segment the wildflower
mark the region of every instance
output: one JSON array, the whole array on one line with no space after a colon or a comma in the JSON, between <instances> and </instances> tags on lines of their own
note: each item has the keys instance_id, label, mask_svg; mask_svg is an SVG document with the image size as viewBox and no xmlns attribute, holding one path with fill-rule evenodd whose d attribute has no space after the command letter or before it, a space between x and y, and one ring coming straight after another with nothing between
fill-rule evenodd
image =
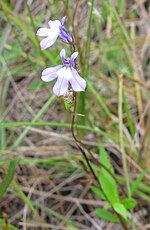
<instances>
[{"instance_id":1,"label":"wildflower","mask_svg":"<svg viewBox=\"0 0 150 230\"><path fill-rule=\"evenodd\" d=\"M86 81L80 76L75 68L74 69L75 63L74 61L78 55L78 52L74 52L71 56L71 57L66 59L66 53L64 49L62 49L60 53L60 56L62 60L63 64L64 65L59 65L55 67L45 68L47 69L43 70L41 79L45 82L48 82L53 80L57 78L57 80L53 88L53 92L58 96L64 95L67 92L68 88L72 87L73 91L77 92L80 91L85 91L86 85Z\"/></svg>"},{"instance_id":2,"label":"wildflower","mask_svg":"<svg viewBox=\"0 0 150 230\"><path fill-rule=\"evenodd\" d=\"M52 21L51 19L48 23L48 24L50 28L39 28L37 31L36 35L43 37L47 37L46 38L42 39L40 43L41 49L44 50L49 47L53 45L58 37L59 36L63 41L67 43L72 42L72 37L66 30L64 25L66 18L66 16L64 16L61 21L57 20Z\"/></svg>"}]
</instances>

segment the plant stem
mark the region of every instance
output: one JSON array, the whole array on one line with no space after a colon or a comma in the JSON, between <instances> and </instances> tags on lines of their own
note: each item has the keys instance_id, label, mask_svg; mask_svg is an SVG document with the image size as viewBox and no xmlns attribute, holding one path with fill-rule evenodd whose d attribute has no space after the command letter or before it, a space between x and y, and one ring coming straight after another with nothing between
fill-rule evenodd
<instances>
[{"instance_id":1,"label":"plant stem","mask_svg":"<svg viewBox=\"0 0 150 230\"><path fill-rule=\"evenodd\" d=\"M123 133L123 76L121 73L119 76L119 95L118 93L119 99L119 106L118 110L119 124L120 141L120 148L122 155L123 168L126 184L128 196L130 198L132 198L131 194L130 185L128 170L127 163L127 159L124 146ZM132 223L132 229L135 229L135 226L133 213L131 210L131 215L132 215L131 219Z\"/></svg>"},{"instance_id":2,"label":"plant stem","mask_svg":"<svg viewBox=\"0 0 150 230\"><path fill-rule=\"evenodd\" d=\"M82 153L84 158L85 159L88 166L94 177L94 178L98 180L96 175L91 166L89 161L83 148L83 146L81 142L76 138L74 131L75 118L76 110L76 92L74 92L74 107L72 116L71 129L72 135L79 149Z\"/></svg>"},{"instance_id":3,"label":"plant stem","mask_svg":"<svg viewBox=\"0 0 150 230\"><path fill-rule=\"evenodd\" d=\"M115 180L116 182L116 179L112 174L109 169L102 164L96 161L96 160L93 156L91 152L87 149L81 141L77 139L76 135L75 137L74 128L75 121L76 109L76 92L74 92L74 106L72 116L71 129L72 135L76 143L84 158L93 176L96 180L99 185L99 181L96 174L95 173L86 154L85 150L89 153L94 163L97 163L102 167L110 173ZM120 221L121 226L122 224L123 229L128 230L127 226L125 222L121 216L117 213L115 212L118 217ZM106 198L107 200L107 197Z\"/></svg>"},{"instance_id":4,"label":"plant stem","mask_svg":"<svg viewBox=\"0 0 150 230\"><path fill-rule=\"evenodd\" d=\"M84 63L82 69L82 74L86 81L87 78L88 80L89 68L90 51L91 41L91 36L92 18L92 14L94 6L94 4L95 0L91 0L90 3L90 14L88 24L87 34L87 38L85 46L84 61ZM77 109L78 113L83 114L85 114L85 94L82 92L81 91L78 95L77 105ZM85 124L85 118L79 116L77 124ZM78 135L80 139L81 138L83 137L83 131L78 131Z\"/></svg>"},{"instance_id":5,"label":"plant stem","mask_svg":"<svg viewBox=\"0 0 150 230\"><path fill-rule=\"evenodd\" d=\"M126 155L124 147L123 132L123 75L120 75L119 78L119 106L118 110L119 124L120 141L120 147L122 155L123 166L124 174L126 181L126 185L129 198L131 198L131 193L130 189L129 178L127 166L127 162Z\"/></svg>"}]
</instances>

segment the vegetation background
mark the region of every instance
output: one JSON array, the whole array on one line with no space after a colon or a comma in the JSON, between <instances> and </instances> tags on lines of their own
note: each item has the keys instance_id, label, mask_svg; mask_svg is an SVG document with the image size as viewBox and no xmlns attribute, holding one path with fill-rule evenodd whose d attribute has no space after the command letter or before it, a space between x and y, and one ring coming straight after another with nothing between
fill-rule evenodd
<instances>
[{"instance_id":1,"label":"vegetation background","mask_svg":"<svg viewBox=\"0 0 150 230\"><path fill-rule=\"evenodd\" d=\"M78 96L78 111L85 114L85 118L77 116L78 121L77 134L88 150L90 150L99 163L100 144L105 148L114 169L114 174L118 181L118 192L123 199L122 187L136 202L136 207L131 212L133 218L134 226L129 224L128 229L150 229L150 186L150 160L149 155L150 131L150 103L149 99L150 77L150 2L146 0L80 0L76 1L66 0L35 0L0 0L0 97L0 225L1 229L57 229L66 230L89 229L93 230L108 229L123 229L114 216L114 212L108 204L107 200L103 199L99 190L91 189L91 185L96 185L96 182L92 176L81 153L78 149L71 133L71 113L65 110L63 98L56 98L52 92L53 83L43 83L40 78L41 72L44 68L57 65L61 63L59 55L60 50L67 45L58 39L56 45L42 52L39 46L39 38L35 35L38 27L47 27L48 20L61 19L65 14L67 17L66 26L68 31L73 34L79 54L78 63L78 69L87 82L87 88L86 93ZM68 57L71 53L68 45Z\"/></svg>"}]
</instances>

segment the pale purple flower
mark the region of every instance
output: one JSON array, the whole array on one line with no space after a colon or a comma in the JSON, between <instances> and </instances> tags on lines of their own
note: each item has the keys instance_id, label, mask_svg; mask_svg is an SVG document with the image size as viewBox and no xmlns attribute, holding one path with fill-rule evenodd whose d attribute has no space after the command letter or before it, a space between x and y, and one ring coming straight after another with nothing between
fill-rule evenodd
<instances>
[{"instance_id":1,"label":"pale purple flower","mask_svg":"<svg viewBox=\"0 0 150 230\"><path fill-rule=\"evenodd\" d=\"M72 87L72 89L76 92L81 91L85 91L86 85L86 81L80 76L75 68L74 69L75 63L74 61L78 55L78 52L74 52L71 56L71 57L66 59L66 53L64 49L62 49L60 53L60 56L62 60L63 64L64 65L59 65L55 67L45 68L47 69L43 70L41 78L44 82L48 82L53 80L57 78L57 80L53 88L53 92L58 96L64 95L67 92L68 88Z\"/></svg>"},{"instance_id":2,"label":"pale purple flower","mask_svg":"<svg viewBox=\"0 0 150 230\"><path fill-rule=\"evenodd\" d=\"M48 23L49 27L50 28L39 28L37 31L36 35L43 37L45 37L45 38L41 40L40 45L42 50L44 50L49 47L53 45L58 37L59 36L63 41L67 43L72 42L72 37L66 30L64 25L66 18L66 16L64 16L61 21L57 20L52 21L51 19Z\"/></svg>"}]
</instances>

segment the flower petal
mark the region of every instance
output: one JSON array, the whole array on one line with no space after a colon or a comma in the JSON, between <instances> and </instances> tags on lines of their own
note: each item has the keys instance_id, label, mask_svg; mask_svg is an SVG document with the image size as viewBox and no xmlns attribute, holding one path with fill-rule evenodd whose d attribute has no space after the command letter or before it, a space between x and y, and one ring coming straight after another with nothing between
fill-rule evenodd
<instances>
[{"instance_id":1,"label":"flower petal","mask_svg":"<svg viewBox=\"0 0 150 230\"><path fill-rule=\"evenodd\" d=\"M65 16L64 16L61 21L62 26L63 26L67 17Z\"/></svg>"},{"instance_id":2,"label":"flower petal","mask_svg":"<svg viewBox=\"0 0 150 230\"><path fill-rule=\"evenodd\" d=\"M75 62L74 61L78 55L78 52L74 52L71 56L70 59L70 63L73 68L75 66Z\"/></svg>"},{"instance_id":3,"label":"flower petal","mask_svg":"<svg viewBox=\"0 0 150 230\"><path fill-rule=\"evenodd\" d=\"M53 72L53 73L48 74L50 75L42 75L41 77L42 81L47 82L49 82L55 79L56 77L57 79L57 72Z\"/></svg>"},{"instance_id":4,"label":"flower petal","mask_svg":"<svg viewBox=\"0 0 150 230\"><path fill-rule=\"evenodd\" d=\"M36 35L38 36L42 36L45 37L49 35L50 33L50 29L44 28L39 28L37 31Z\"/></svg>"},{"instance_id":5,"label":"flower petal","mask_svg":"<svg viewBox=\"0 0 150 230\"><path fill-rule=\"evenodd\" d=\"M66 52L65 49L62 49L60 53L60 57L61 57L63 63L65 63Z\"/></svg>"},{"instance_id":6,"label":"flower petal","mask_svg":"<svg viewBox=\"0 0 150 230\"><path fill-rule=\"evenodd\" d=\"M42 75L41 78L44 82L48 82L54 80L57 76L57 71L63 67L63 65L59 65L59 66L47 68L42 71Z\"/></svg>"},{"instance_id":7,"label":"flower petal","mask_svg":"<svg viewBox=\"0 0 150 230\"><path fill-rule=\"evenodd\" d=\"M63 72L63 76L69 81L71 81L69 80L73 78L73 77L72 73L70 69L71 68L65 68L67 69Z\"/></svg>"},{"instance_id":8,"label":"flower petal","mask_svg":"<svg viewBox=\"0 0 150 230\"><path fill-rule=\"evenodd\" d=\"M61 26L61 22L58 20L53 20L55 21L50 20L48 23L49 27L52 29L54 29L59 31L59 27Z\"/></svg>"},{"instance_id":9,"label":"flower petal","mask_svg":"<svg viewBox=\"0 0 150 230\"><path fill-rule=\"evenodd\" d=\"M63 65L57 65L59 66L47 68L42 71L42 76L48 75L52 73L57 71L63 67Z\"/></svg>"},{"instance_id":10,"label":"flower petal","mask_svg":"<svg viewBox=\"0 0 150 230\"><path fill-rule=\"evenodd\" d=\"M60 77L64 77L65 73L67 69L66 66L62 66L64 67L62 68L57 71L57 76Z\"/></svg>"},{"instance_id":11,"label":"flower petal","mask_svg":"<svg viewBox=\"0 0 150 230\"><path fill-rule=\"evenodd\" d=\"M66 30L64 26L61 26L60 29L59 37L65 42L67 43L72 42L72 37Z\"/></svg>"},{"instance_id":12,"label":"flower petal","mask_svg":"<svg viewBox=\"0 0 150 230\"><path fill-rule=\"evenodd\" d=\"M71 72L73 77L72 78L71 77L69 81L74 91L85 91L86 86L86 82L78 73L72 66L70 69L70 73Z\"/></svg>"},{"instance_id":13,"label":"flower petal","mask_svg":"<svg viewBox=\"0 0 150 230\"><path fill-rule=\"evenodd\" d=\"M74 61L78 55L78 52L74 52L71 56L70 60L71 59Z\"/></svg>"},{"instance_id":14,"label":"flower petal","mask_svg":"<svg viewBox=\"0 0 150 230\"><path fill-rule=\"evenodd\" d=\"M44 50L49 47L53 45L55 42L58 36L57 35L53 35L53 36L45 38L42 40L41 39L40 45L42 50Z\"/></svg>"},{"instance_id":15,"label":"flower petal","mask_svg":"<svg viewBox=\"0 0 150 230\"><path fill-rule=\"evenodd\" d=\"M58 77L58 78L53 88L53 91L55 95L60 96L64 95L66 92L68 88L68 81L69 80L65 79L65 77Z\"/></svg>"}]
</instances>

